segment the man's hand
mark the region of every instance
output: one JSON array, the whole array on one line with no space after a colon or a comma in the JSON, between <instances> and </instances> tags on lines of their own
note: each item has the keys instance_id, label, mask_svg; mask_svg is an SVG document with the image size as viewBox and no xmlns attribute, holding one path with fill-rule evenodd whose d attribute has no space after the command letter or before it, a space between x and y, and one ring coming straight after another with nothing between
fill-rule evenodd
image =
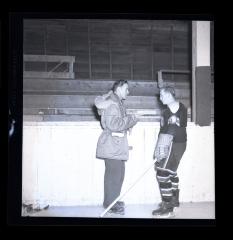
<instances>
[{"instance_id":1,"label":"man's hand","mask_svg":"<svg viewBox=\"0 0 233 240\"><path fill-rule=\"evenodd\" d=\"M136 115L135 114L131 114L132 119L134 122L138 122L138 119Z\"/></svg>"}]
</instances>

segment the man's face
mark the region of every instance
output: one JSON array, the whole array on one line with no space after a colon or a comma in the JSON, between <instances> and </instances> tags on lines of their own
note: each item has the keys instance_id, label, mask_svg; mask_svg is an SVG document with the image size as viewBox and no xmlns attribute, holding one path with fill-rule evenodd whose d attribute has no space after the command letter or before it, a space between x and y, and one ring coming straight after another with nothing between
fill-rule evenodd
<instances>
[{"instance_id":1,"label":"man's face","mask_svg":"<svg viewBox=\"0 0 233 240\"><path fill-rule=\"evenodd\" d=\"M171 100L171 94L170 93L163 90L161 90L160 93L160 99L163 104L169 104Z\"/></svg>"},{"instance_id":2,"label":"man's face","mask_svg":"<svg viewBox=\"0 0 233 240\"><path fill-rule=\"evenodd\" d=\"M118 96L123 100L125 100L129 93L128 84L126 83L122 85L123 86L118 87Z\"/></svg>"}]
</instances>

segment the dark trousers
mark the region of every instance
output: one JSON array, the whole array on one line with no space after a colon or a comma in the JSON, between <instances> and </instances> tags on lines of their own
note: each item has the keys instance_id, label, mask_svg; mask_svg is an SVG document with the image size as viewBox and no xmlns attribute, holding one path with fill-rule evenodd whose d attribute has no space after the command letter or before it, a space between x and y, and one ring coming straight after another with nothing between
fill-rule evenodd
<instances>
[{"instance_id":1,"label":"dark trousers","mask_svg":"<svg viewBox=\"0 0 233 240\"><path fill-rule=\"evenodd\" d=\"M157 165L157 180L158 182L161 195L163 201L167 202L171 201L173 194L173 192L177 190L178 189L179 179L177 175L177 170L181 159L186 149L186 142L182 143L173 143L169 158L167 159L162 159Z\"/></svg>"},{"instance_id":2,"label":"dark trousers","mask_svg":"<svg viewBox=\"0 0 233 240\"><path fill-rule=\"evenodd\" d=\"M110 205L120 194L124 178L125 174L125 161L117 160L105 159L105 166L104 185L104 200L103 204L105 208L106 207Z\"/></svg>"}]
</instances>

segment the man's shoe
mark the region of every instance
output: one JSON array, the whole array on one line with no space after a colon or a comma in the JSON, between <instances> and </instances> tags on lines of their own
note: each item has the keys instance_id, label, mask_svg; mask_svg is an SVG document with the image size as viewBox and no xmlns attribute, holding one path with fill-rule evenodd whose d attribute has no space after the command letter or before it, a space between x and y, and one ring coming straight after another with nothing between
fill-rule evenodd
<instances>
[{"instance_id":1,"label":"man's shoe","mask_svg":"<svg viewBox=\"0 0 233 240\"><path fill-rule=\"evenodd\" d=\"M153 210L152 214L153 216L162 217L170 217L174 216L173 209L174 208L170 202L169 203L165 202L163 202L162 206L155 210Z\"/></svg>"},{"instance_id":2,"label":"man's shoe","mask_svg":"<svg viewBox=\"0 0 233 240\"><path fill-rule=\"evenodd\" d=\"M118 201L115 203L121 207L125 207L125 203L122 201Z\"/></svg>"},{"instance_id":3,"label":"man's shoe","mask_svg":"<svg viewBox=\"0 0 233 240\"><path fill-rule=\"evenodd\" d=\"M124 215L125 211L124 213L124 207L115 206L113 207L107 212L117 214Z\"/></svg>"},{"instance_id":4,"label":"man's shoe","mask_svg":"<svg viewBox=\"0 0 233 240\"><path fill-rule=\"evenodd\" d=\"M179 202L179 189L174 190L172 191L173 195L172 197L171 204L173 207L179 207L180 203ZM161 202L158 204L159 208L163 206L165 203L163 200L162 202Z\"/></svg>"},{"instance_id":5,"label":"man's shoe","mask_svg":"<svg viewBox=\"0 0 233 240\"><path fill-rule=\"evenodd\" d=\"M162 206L166 203L163 201L159 203L158 206L159 208L164 207Z\"/></svg>"},{"instance_id":6,"label":"man's shoe","mask_svg":"<svg viewBox=\"0 0 233 240\"><path fill-rule=\"evenodd\" d=\"M122 201L117 201L114 205L114 207L125 207L125 203ZM103 206L105 209L110 205L103 204Z\"/></svg>"},{"instance_id":7,"label":"man's shoe","mask_svg":"<svg viewBox=\"0 0 233 240\"><path fill-rule=\"evenodd\" d=\"M165 218L173 217L174 215L173 208L169 209L165 209L163 208L161 209L157 209L152 212L152 215L156 217Z\"/></svg>"}]
</instances>

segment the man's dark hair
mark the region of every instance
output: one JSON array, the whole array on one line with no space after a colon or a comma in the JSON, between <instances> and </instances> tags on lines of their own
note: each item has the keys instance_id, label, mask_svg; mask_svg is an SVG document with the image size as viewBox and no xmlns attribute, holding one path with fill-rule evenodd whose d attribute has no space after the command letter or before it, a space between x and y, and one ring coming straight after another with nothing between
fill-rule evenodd
<instances>
[{"instance_id":1,"label":"man's dark hair","mask_svg":"<svg viewBox=\"0 0 233 240\"><path fill-rule=\"evenodd\" d=\"M112 91L115 92L117 88L123 86L124 84L128 84L128 81L126 80L119 80L115 82L112 88Z\"/></svg>"},{"instance_id":2,"label":"man's dark hair","mask_svg":"<svg viewBox=\"0 0 233 240\"><path fill-rule=\"evenodd\" d=\"M174 98L175 96L175 89L173 87L167 86L165 87L163 87L159 90L162 91L163 90L165 92L169 92Z\"/></svg>"}]
</instances>

